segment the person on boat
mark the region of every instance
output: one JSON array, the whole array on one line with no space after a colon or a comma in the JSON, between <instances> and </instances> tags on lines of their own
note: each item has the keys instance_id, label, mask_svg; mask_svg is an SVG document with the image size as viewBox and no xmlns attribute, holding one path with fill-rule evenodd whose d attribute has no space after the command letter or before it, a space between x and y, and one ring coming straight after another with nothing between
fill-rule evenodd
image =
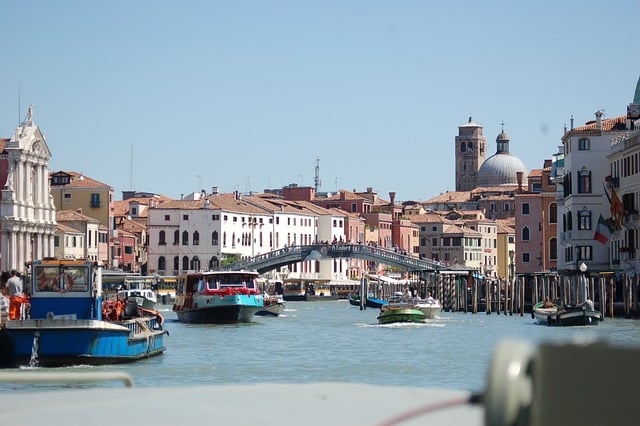
<instances>
[{"instance_id":1,"label":"person on boat","mask_svg":"<svg viewBox=\"0 0 640 426\"><path fill-rule=\"evenodd\" d=\"M24 298L23 285L22 281L18 275L16 270L12 270L10 274L10 278L7 282L9 297L10 306L9 307L9 317L11 320L20 319L21 313L21 306Z\"/></svg>"},{"instance_id":2,"label":"person on boat","mask_svg":"<svg viewBox=\"0 0 640 426\"><path fill-rule=\"evenodd\" d=\"M584 307L589 310L594 310L594 302L589 298L588 297L584 303Z\"/></svg>"},{"instance_id":3,"label":"person on boat","mask_svg":"<svg viewBox=\"0 0 640 426\"><path fill-rule=\"evenodd\" d=\"M548 296L545 296L543 306L543 308L552 308L554 306L553 303L549 300Z\"/></svg>"}]
</instances>

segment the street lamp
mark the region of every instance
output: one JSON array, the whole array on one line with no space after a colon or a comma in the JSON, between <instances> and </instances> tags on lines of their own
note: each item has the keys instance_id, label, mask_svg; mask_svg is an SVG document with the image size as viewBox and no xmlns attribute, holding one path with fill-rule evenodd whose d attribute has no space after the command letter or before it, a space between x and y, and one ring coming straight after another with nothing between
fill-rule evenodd
<instances>
[{"instance_id":1,"label":"street lamp","mask_svg":"<svg viewBox=\"0 0 640 426\"><path fill-rule=\"evenodd\" d=\"M583 262L579 265L579 269L581 273L581 277L583 281L582 283L581 290L582 294L581 294L583 303L586 302L588 292L587 288L587 284L586 273L588 269L587 265Z\"/></svg>"}]
</instances>

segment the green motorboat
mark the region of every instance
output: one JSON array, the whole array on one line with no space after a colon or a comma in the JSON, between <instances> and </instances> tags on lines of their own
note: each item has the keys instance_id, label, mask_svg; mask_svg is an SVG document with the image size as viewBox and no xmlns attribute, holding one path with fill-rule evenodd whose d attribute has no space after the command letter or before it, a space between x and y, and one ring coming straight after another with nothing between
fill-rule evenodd
<instances>
[{"instance_id":1,"label":"green motorboat","mask_svg":"<svg viewBox=\"0 0 640 426\"><path fill-rule=\"evenodd\" d=\"M388 307L386 305L381 308L378 318L379 324L387 324L403 322L424 322L425 318L425 314L421 310L407 307Z\"/></svg>"}]
</instances>

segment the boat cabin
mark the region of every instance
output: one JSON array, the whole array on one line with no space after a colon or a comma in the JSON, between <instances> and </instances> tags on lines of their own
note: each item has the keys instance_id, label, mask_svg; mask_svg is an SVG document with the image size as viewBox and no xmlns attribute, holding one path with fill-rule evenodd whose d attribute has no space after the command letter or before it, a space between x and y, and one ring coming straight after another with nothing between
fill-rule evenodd
<instances>
[{"instance_id":1,"label":"boat cabin","mask_svg":"<svg viewBox=\"0 0 640 426\"><path fill-rule=\"evenodd\" d=\"M89 319L94 308L93 303L93 263L82 260L41 260L31 263L31 309L30 314L32 319L45 318L76 319ZM86 312L82 318L77 317L79 312ZM55 302L55 311L51 308Z\"/></svg>"}]
</instances>

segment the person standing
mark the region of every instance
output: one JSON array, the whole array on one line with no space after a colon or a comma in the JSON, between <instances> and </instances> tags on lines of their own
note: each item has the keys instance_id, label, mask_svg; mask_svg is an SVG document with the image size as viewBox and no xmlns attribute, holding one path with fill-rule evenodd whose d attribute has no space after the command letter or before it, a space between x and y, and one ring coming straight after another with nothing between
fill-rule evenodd
<instances>
[{"instance_id":1,"label":"person standing","mask_svg":"<svg viewBox=\"0 0 640 426\"><path fill-rule=\"evenodd\" d=\"M21 315L21 306L24 298L23 285L22 281L18 275L16 270L12 270L10 274L10 278L7 282L8 291L9 295L9 316L10 320L20 319Z\"/></svg>"}]
</instances>

